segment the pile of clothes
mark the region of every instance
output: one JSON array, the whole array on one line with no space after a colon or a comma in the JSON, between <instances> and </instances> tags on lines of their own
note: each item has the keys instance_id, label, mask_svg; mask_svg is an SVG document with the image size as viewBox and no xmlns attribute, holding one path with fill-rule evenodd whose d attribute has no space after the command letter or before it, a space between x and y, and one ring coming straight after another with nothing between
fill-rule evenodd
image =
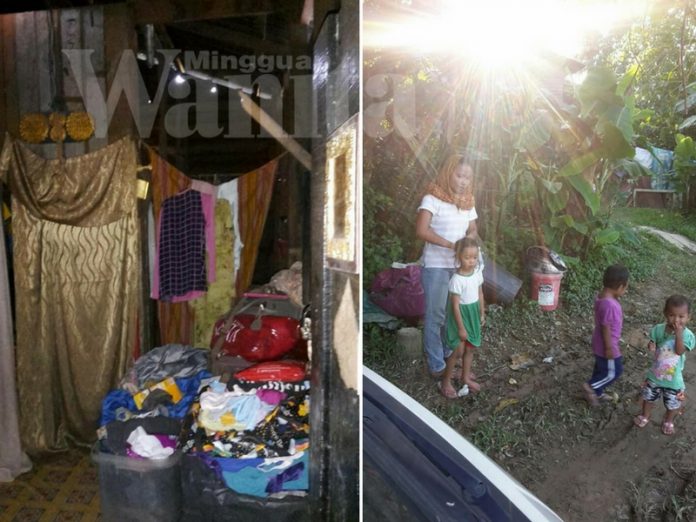
<instances>
[{"instance_id":1,"label":"pile of clothes","mask_svg":"<svg viewBox=\"0 0 696 522\"><path fill-rule=\"evenodd\" d=\"M214 378L201 391L191 408L181 448L185 453L202 461L232 490L239 494L268 498L283 498L287 496L305 496L308 490L309 404L309 381L288 382L274 381L247 382L234 379L225 384Z\"/></svg>"},{"instance_id":2,"label":"pile of clothes","mask_svg":"<svg viewBox=\"0 0 696 522\"><path fill-rule=\"evenodd\" d=\"M102 411L98 436L99 452L136 458L163 459L171 455L177 446L183 421L196 397L202 382L211 377L208 367L208 350L172 344L158 347L140 357L119 384L118 388L108 393L102 402Z\"/></svg>"}]
</instances>

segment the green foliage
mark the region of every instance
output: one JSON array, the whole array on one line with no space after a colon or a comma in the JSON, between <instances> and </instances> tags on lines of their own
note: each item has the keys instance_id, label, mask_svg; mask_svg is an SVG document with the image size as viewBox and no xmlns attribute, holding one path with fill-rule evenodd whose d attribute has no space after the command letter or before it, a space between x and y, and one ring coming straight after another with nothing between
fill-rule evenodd
<instances>
[{"instance_id":1,"label":"green foliage","mask_svg":"<svg viewBox=\"0 0 696 522\"><path fill-rule=\"evenodd\" d=\"M397 343L395 333L391 331L383 329L375 324L365 324L363 327L363 364L378 372L386 367L385 365L392 366L399 358L399 352L401 349Z\"/></svg>"},{"instance_id":2,"label":"green foliage","mask_svg":"<svg viewBox=\"0 0 696 522\"><path fill-rule=\"evenodd\" d=\"M630 227L617 225L619 237L616 241L592 250L584 261L574 258L565 258L569 268L563 280L562 289L563 303L573 311L581 312L590 308L595 295L601 290L604 270L611 264L621 264L628 268L630 275L630 281L642 281L653 275L659 266L660 259L664 256L664 247L659 239L651 235L637 235Z\"/></svg>"},{"instance_id":3,"label":"green foliage","mask_svg":"<svg viewBox=\"0 0 696 522\"><path fill-rule=\"evenodd\" d=\"M586 78L575 91L581 109L577 114L568 109L564 114L576 129L582 129L585 134L577 138L571 154L564 154L568 147L567 141L551 140L547 145L553 152L540 160L538 156L530 164L537 167L542 163L548 164L546 169L535 169L548 177L540 182L540 194L546 203L548 225L545 229L545 238L548 244L569 255L585 257L592 248L613 243L620 237L618 231L612 228L610 217L612 203L610 178L619 165L630 175L641 170L633 161L633 99L623 95L630 80L630 73L618 82L612 70L601 67L588 69ZM567 207L569 199L575 203L574 208L569 212ZM559 161L565 161L564 165L555 168Z\"/></svg>"},{"instance_id":4,"label":"green foliage","mask_svg":"<svg viewBox=\"0 0 696 522\"><path fill-rule=\"evenodd\" d=\"M450 144L443 136L444 131L440 122L442 98L450 95L451 82L443 78L442 69L433 59L423 56L396 55L373 49L365 49L363 68L365 77L366 117L366 128L363 152L364 189L363 194L363 283L368 287L375 274L388 267L395 261L413 262L419 254L420 246L415 236L415 220L419 203L426 185L434 178L437 168ZM379 89L367 88L370 78L384 78L383 85L385 91L382 98ZM368 119L382 131L376 134L368 130ZM398 125L397 116L415 128L404 129ZM409 101L409 96L415 97L415 103L403 103L403 98ZM373 8L379 8L371 2Z\"/></svg>"},{"instance_id":5,"label":"green foliage","mask_svg":"<svg viewBox=\"0 0 696 522\"><path fill-rule=\"evenodd\" d=\"M418 247L413 231L417 202L447 151L472 147L485 160L477 169L477 212L488 255L511 272L521 275L523 254L529 245L543 244L572 259L605 261L598 249L625 250L622 227L615 225L614 212L627 198L618 189L617 170L625 173L622 183L646 175L646 170L633 160L634 145L651 143L670 149L677 128L685 113L696 108L696 69L683 70L678 54L696 52L693 41L682 37L694 33L694 12L675 0L665 0L625 34L613 34L589 43L596 43L583 57L588 65L585 80L574 88L567 80L562 97L546 81L567 78L566 63L550 61L540 70L527 63L523 80L513 71L496 73L496 77L465 73L468 64L445 56L426 56L365 49L365 76L387 75L389 85L382 100L385 110L381 128L389 131L365 140L364 167L366 175L364 231L364 283L395 260L411 261ZM399 87L414 89L414 133L409 136L399 134L395 121ZM684 183L693 178L694 159L688 137L678 136L676 167L683 172Z\"/></svg>"},{"instance_id":6,"label":"green foliage","mask_svg":"<svg viewBox=\"0 0 696 522\"><path fill-rule=\"evenodd\" d=\"M636 144L644 148L655 146L669 150L675 149L675 182L677 190L683 194L693 194L696 183L696 156L690 148L687 135L696 136L696 69L691 58L696 52L696 12L693 2L678 0L665 0L648 4L645 17L634 22L628 29L622 27L619 32L608 35L597 41L596 46L588 50L586 57L596 66L609 66L619 74L624 74L624 79L619 83L617 94L625 96L627 108L632 114L632 125L637 134ZM693 208L695 201L693 197L683 197L683 208ZM624 131L629 118L624 117L619 127Z\"/></svg>"},{"instance_id":7,"label":"green foliage","mask_svg":"<svg viewBox=\"0 0 696 522\"><path fill-rule=\"evenodd\" d=\"M676 145L674 152L675 183L677 190L686 196L688 194L696 189L696 144L692 138L678 133L675 137ZM684 201L684 207L688 208L688 201Z\"/></svg>"},{"instance_id":8,"label":"green foliage","mask_svg":"<svg viewBox=\"0 0 696 522\"><path fill-rule=\"evenodd\" d=\"M696 71L688 57L696 54L696 41L693 37L696 30L696 13L691 2L680 0L664 0L647 4L648 10L645 17L635 21L627 30L625 26L597 41L595 46L587 51L586 58L596 65L609 66L619 74L624 74L625 81L621 82L619 94L631 94L635 100L635 105L641 107L643 111L635 110L633 121L635 130L656 146L667 149L673 148L673 134L688 127L686 120L696 104Z\"/></svg>"},{"instance_id":9,"label":"green foliage","mask_svg":"<svg viewBox=\"0 0 696 522\"><path fill-rule=\"evenodd\" d=\"M594 248L615 242L620 235L611 222L612 209L620 200L616 183L611 182L614 171L619 168L630 178L644 174L645 170L633 160L633 119L636 113L633 97L625 95L632 72L618 80L612 71L602 66L588 69L586 79L575 90L575 104L562 103L552 96L540 100L524 92L503 93L502 96L512 98L519 111L502 119L497 137L487 152L493 171L497 176L500 197L495 202L498 211L487 214L494 218L493 227L495 237L490 243L497 247L492 255L504 255L499 247L510 248L504 230L512 214L516 230L529 226L533 231L528 244L543 244L567 255L584 258Z\"/></svg>"},{"instance_id":10,"label":"green foliage","mask_svg":"<svg viewBox=\"0 0 696 522\"><path fill-rule=\"evenodd\" d=\"M606 228L604 229L598 229L594 235L594 243L599 247L610 244L614 243L618 240L620 236L620 232L615 228Z\"/></svg>"},{"instance_id":11,"label":"green foliage","mask_svg":"<svg viewBox=\"0 0 696 522\"><path fill-rule=\"evenodd\" d=\"M394 202L390 197L383 193L378 192L374 188L367 186L363 192L363 205L364 209L363 218L363 285L368 288L377 273L391 266L394 261L404 261L405 248L403 242L403 237L394 230L392 226L393 221L386 217L395 213Z\"/></svg>"},{"instance_id":12,"label":"green foliage","mask_svg":"<svg viewBox=\"0 0 696 522\"><path fill-rule=\"evenodd\" d=\"M524 440L521 434L509 425L508 418L498 415L492 415L479 424L471 436L472 441L480 450L489 455L498 456L505 453L509 454L513 453L518 445Z\"/></svg>"},{"instance_id":13,"label":"green foliage","mask_svg":"<svg viewBox=\"0 0 696 522\"><path fill-rule=\"evenodd\" d=\"M509 272L521 276L524 272L524 254L527 248L535 243L535 239L531 230L518 227L512 225L502 224L498 235L489 235L490 238L484 241L484 252L500 266Z\"/></svg>"}]
</instances>

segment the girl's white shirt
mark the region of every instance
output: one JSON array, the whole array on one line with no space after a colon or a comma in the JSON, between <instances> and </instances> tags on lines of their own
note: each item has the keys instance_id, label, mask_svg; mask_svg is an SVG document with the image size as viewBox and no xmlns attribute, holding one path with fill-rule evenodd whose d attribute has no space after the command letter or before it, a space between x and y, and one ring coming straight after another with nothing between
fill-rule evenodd
<instances>
[{"instance_id":1,"label":"girl's white shirt","mask_svg":"<svg viewBox=\"0 0 696 522\"><path fill-rule=\"evenodd\" d=\"M455 273L450 280L448 290L451 294L455 294L460 296L460 305L465 305L474 303L479 300L479 288L483 283L483 278L481 265L478 265L470 275L466 276Z\"/></svg>"}]
</instances>

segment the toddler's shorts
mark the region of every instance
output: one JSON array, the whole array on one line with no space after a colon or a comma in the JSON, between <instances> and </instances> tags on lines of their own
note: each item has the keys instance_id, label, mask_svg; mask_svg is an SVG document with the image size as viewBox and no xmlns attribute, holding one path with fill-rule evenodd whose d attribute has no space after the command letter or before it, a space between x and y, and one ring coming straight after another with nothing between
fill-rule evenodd
<instances>
[{"instance_id":1,"label":"toddler's shorts","mask_svg":"<svg viewBox=\"0 0 696 522\"><path fill-rule=\"evenodd\" d=\"M683 390L677 390L658 386L649 380L644 385L642 391L642 398L649 402L655 402L662 395L665 407L669 410L677 410L681 408L683 399L684 397Z\"/></svg>"}]
</instances>

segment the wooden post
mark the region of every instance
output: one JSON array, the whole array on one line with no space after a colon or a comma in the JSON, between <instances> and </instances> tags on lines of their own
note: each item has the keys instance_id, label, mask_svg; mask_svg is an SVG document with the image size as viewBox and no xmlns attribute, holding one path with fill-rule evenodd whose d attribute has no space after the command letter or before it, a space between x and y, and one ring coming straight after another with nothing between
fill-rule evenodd
<instances>
[{"instance_id":1,"label":"wooden post","mask_svg":"<svg viewBox=\"0 0 696 522\"><path fill-rule=\"evenodd\" d=\"M15 66L16 62L15 55L15 15L2 15L0 19L0 92L4 95L0 96L0 142L4 142L5 131L17 136L19 125L19 108Z\"/></svg>"}]
</instances>

